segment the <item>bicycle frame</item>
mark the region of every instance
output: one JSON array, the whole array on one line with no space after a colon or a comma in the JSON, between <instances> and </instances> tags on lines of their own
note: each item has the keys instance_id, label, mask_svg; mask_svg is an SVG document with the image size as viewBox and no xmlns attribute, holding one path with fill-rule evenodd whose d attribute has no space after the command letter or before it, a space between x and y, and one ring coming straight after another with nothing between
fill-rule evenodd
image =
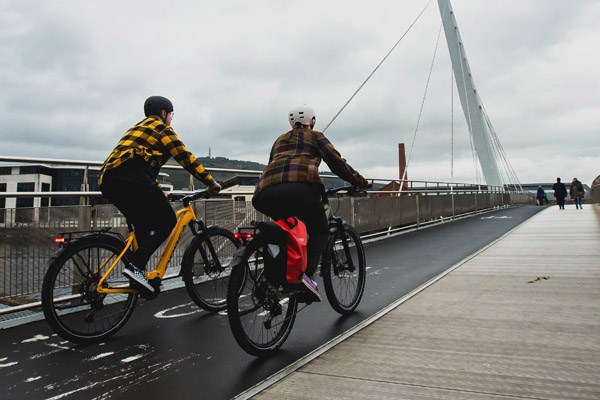
<instances>
[{"instance_id":1,"label":"bicycle frame","mask_svg":"<svg viewBox=\"0 0 600 400\"><path fill-rule=\"evenodd\" d=\"M194 229L193 224L198 223L204 233L205 227L202 221L197 221L195 212L191 204L187 202L184 207L176 212L176 224L173 230L169 236L164 250L155 269L146 273L148 281L156 278L162 279L186 225L189 225L195 236L198 232ZM124 287L115 287L111 288L103 287L103 283L107 278L126 252L130 249L137 249L137 244L134 231L131 231L125 242L125 246L123 250L115 260L110 265L102 275L95 290L99 293L139 293L139 291L128 286ZM106 266L110 259L108 259L98 268L101 270ZM215 252L214 251L211 245L211 252Z\"/></svg>"}]
</instances>

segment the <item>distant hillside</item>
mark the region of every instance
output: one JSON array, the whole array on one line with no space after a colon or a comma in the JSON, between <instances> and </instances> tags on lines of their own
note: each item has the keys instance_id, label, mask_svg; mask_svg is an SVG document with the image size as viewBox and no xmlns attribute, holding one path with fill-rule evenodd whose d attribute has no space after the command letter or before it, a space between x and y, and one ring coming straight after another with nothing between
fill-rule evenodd
<instances>
[{"instance_id":1,"label":"distant hillside","mask_svg":"<svg viewBox=\"0 0 600 400\"><path fill-rule=\"evenodd\" d=\"M249 161L233 160L223 157L198 157L198 159L203 165L209 169L210 167L217 168L233 169L250 170L254 170L261 171L264 169L265 165L258 163Z\"/></svg>"},{"instance_id":2,"label":"distant hillside","mask_svg":"<svg viewBox=\"0 0 600 400\"><path fill-rule=\"evenodd\" d=\"M223 157L216 157L212 158L206 157L198 157L198 159L209 171L211 168L234 169L239 170L264 171L265 165L254 162L237 160L233 160ZM165 181L172 184L175 190L187 190L189 182L190 176L188 172L182 169L174 170L162 170L170 176ZM326 188L346 185L340 178L333 177L322 177ZM236 176L238 174L232 173L213 172L210 172L216 180L221 183ZM206 186L199 181L194 178L194 185L197 190ZM174 165L178 165L174 160L170 160L167 164Z\"/></svg>"},{"instance_id":3,"label":"distant hillside","mask_svg":"<svg viewBox=\"0 0 600 400\"><path fill-rule=\"evenodd\" d=\"M238 160L233 160L223 157L197 157L198 161L203 164L205 168L209 169L213 168L232 169L243 170L262 171L265 167L265 165L255 162ZM189 173L182 169L180 170L162 170L170 176L165 181L172 184L175 190L187 190L189 181ZM234 176L236 174L216 172L210 172L217 181L221 182ZM197 189L205 186L202 183L195 179L194 180L194 184ZM177 164L174 160L170 160L168 164L177 165Z\"/></svg>"}]
</instances>

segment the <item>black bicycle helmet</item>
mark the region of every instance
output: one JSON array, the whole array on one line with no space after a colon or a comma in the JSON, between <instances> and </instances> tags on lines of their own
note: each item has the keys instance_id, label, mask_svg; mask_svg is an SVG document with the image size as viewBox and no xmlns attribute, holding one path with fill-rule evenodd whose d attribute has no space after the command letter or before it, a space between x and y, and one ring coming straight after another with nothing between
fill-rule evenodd
<instances>
[{"instance_id":1,"label":"black bicycle helmet","mask_svg":"<svg viewBox=\"0 0 600 400\"><path fill-rule=\"evenodd\" d=\"M145 100L144 107L144 112L146 117L153 115L161 116L161 110L165 110L168 114L174 110L171 101L164 97L160 96L152 96Z\"/></svg>"}]
</instances>

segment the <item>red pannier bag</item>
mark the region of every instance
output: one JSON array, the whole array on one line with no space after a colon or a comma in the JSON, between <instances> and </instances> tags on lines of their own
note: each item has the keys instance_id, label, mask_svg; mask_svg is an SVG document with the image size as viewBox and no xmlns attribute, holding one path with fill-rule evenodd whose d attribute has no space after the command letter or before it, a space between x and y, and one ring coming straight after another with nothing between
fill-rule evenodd
<instances>
[{"instance_id":1,"label":"red pannier bag","mask_svg":"<svg viewBox=\"0 0 600 400\"><path fill-rule=\"evenodd\" d=\"M287 234L287 258L286 281L290 284L297 284L301 283L303 275L307 267L308 256L307 255L307 246L308 238L306 226L301 220L296 217L288 217L290 218L274 220Z\"/></svg>"},{"instance_id":2,"label":"red pannier bag","mask_svg":"<svg viewBox=\"0 0 600 400\"><path fill-rule=\"evenodd\" d=\"M306 246L308 239L305 225L302 221L295 217L289 217L291 218L259 222L258 227L265 239L265 246L263 250L264 267L265 275L269 281L275 284L296 284L301 283L302 276L307 266L307 251Z\"/></svg>"}]
</instances>

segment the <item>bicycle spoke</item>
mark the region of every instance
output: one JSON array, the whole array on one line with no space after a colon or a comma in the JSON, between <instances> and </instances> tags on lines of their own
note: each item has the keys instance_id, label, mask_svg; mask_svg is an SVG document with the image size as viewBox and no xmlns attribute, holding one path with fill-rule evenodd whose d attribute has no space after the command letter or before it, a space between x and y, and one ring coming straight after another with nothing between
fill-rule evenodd
<instances>
[{"instance_id":1,"label":"bicycle spoke","mask_svg":"<svg viewBox=\"0 0 600 400\"><path fill-rule=\"evenodd\" d=\"M250 354L257 356L267 355L279 348L289 335L296 315L297 303L295 296L282 296L279 291L280 287L270 284L263 275L263 265L259 262L262 258L258 252L248 257L252 262L233 270L230 283L228 297L228 316L232 332L239 345Z\"/></svg>"},{"instance_id":2,"label":"bicycle spoke","mask_svg":"<svg viewBox=\"0 0 600 400\"><path fill-rule=\"evenodd\" d=\"M123 285L124 279L121 275L122 263L103 278L103 287L118 290L117 285L123 289L123 293L99 293L96 289L101 277L97 273L101 265L106 265L107 260L113 260L122 252L124 243L112 235L91 235L70 242L50 264L44 280L42 291L42 305L46 319L54 330L62 337L71 341L83 343L96 341L113 334L123 326L133 311L138 295L126 292L130 287Z\"/></svg>"},{"instance_id":3,"label":"bicycle spoke","mask_svg":"<svg viewBox=\"0 0 600 400\"><path fill-rule=\"evenodd\" d=\"M359 236L354 229L344 224L343 229L338 227L337 238L330 253L330 262L322 274L327 297L332 307L338 312L344 314L351 312L357 307L361 299L364 289L366 274L366 268L363 248Z\"/></svg>"}]
</instances>

